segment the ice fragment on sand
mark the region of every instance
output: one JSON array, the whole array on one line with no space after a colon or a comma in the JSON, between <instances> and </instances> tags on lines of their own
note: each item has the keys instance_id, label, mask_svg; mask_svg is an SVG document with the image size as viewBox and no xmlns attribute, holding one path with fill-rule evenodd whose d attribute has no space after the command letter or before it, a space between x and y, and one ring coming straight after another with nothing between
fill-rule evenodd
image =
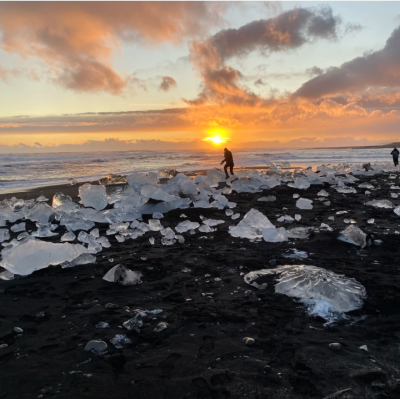
<instances>
[{"instance_id":1,"label":"ice fragment on sand","mask_svg":"<svg viewBox=\"0 0 400 399\"><path fill-rule=\"evenodd\" d=\"M128 320L123 323L123 326L129 330L133 330L137 332L138 333L140 333L140 329L143 325L143 316L145 316L147 315L143 312L139 312L132 318Z\"/></svg>"},{"instance_id":2,"label":"ice fragment on sand","mask_svg":"<svg viewBox=\"0 0 400 399\"><path fill-rule=\"evenodd\" d=\"M90 235L94 237L95 238L99 238L100 236L99 230L100 229L96 228L90 231Z\"/></svg>"},{"instance_id":3,"label":"ice fragment on sand","mask_svg":"<svg viewBox=\"0 0 400 399\"><path fill-rule=\"evenodd\" d=\"M366 297L366 291L364 287L354 279L343 276L319 267L304 265L287 265L272 269L264 269L248 273L243 277L249 285L261 276L276 274L280 276L276 279L278 282L275 286L275 292L299 299L305 304L309 306L315 304L319 301L324 301L328 303L339 312L348 312L363 307L363 301Z\"/></svg>"},{"instance_id":4,"label":"ice fragment on sand","mask_svg":"<svg viewBox=\"0 0 400 399\"><path fill-rule=\"evenodd\" d=\"M194 230L198 228L201 225L197 222L192 222L188 220L186 220L184 221L179 223L175 228L176 231L180 233L186 232L190 230Z\"/></svg>"},{"instance_id":5,"label":"ice fragment on sand","mask_svg":"<svg viewBox=\"0 0 400 399\"><path fill-rule=\"evenodd\" d=\"M99 322L95 327L99 329L103 329L108 328L111 326L108 323L104 322Z\"/></svg>"},{"instance_id":6,"label":"ice fragment on sand","mask_svg":"<svg viewBox=\"0 0 400 399\"><path fill-rule=\"evenodd\" d=\"M226 216L228 216L228 217L233 215L233 211L230 209L226 209L225 212Z\"/></svg>"},{"instance_id":7,"label":"ice fragment on sand","mask_svg":"<svg viewBox=\"0 0 400 399\"><path fill-rule=\"evenodd\" d=\"M82 230L89 230L95 226L94 222L88 220L84 220L77 218L74 217L70 215L66 215L61 218L60 223L61 225L65 225L66 228L71 231Z\"/></svg>"},{"instance_id":8,"label":"ice fragment on sand","mask_svg":"<svg viewBox=\"0 0 400 399\"><path fill-rule=\"evenodd\" d=\"M222 224L226 221L222 220L209 219L205 219L204 218L203 223L211 227L221 224Z\"/></svg>"},{"instance_id":9,"label":"ice fragment on sand","mask_svg":"<svg viewBox=\"0 0 400 399\"><path fill-rule=\"evenodd\" d=\"M95 242L99 244L104 248L110 248L111 246L110 242L109 241L106 237L102 236L102 237L97 238L96 237Z\"/></svg>"},{"instance_id":10,"label":"ice fragment on sand","mask_svg":"<svg viewBox=\"0 0 400 399\"><path fill-rule=\"evenodd\" d=\"M150 244L153 245L154 245L155 241L154 237L150 237L149 240Z\"/></svg>"},{"instance_id":11,"label":"ice fragment on sand","mask_svg":"<svg viewBox=\"0 0 400 399\"><path fill-rule=\"evenodd\" d=\"M10 238L10 234L8 229L0 229L0 243L5 242L3 241L8 241Z\"/></svg>"},{"instance_id":12,"label":"ice fragment on sand","mask_svg":"<svg viewBox=\"0 0 400 399\"><path fill-rule=\"evenodd\" d=\"M295 220L292 217L288 215L285 215L280 217L277 220L278 222L291 223Z\"/></svg>"},{"instance_id":13,"label":"ice fragment on sand","mask_svg":"<svg viewBox=\"0 0 400 399\"><path fill-rule=\"evenodd\" d=\"M394 209L394 213L399 216L400 216L400 204L398 207L397 205ZM4 230L2 229L0 229L0 230ZM1 237L0 239L1 241Z\"/></svg>"},{"instance_id":14,"label":"ice fragment on sand","mask_svg":"<svg viewBox=\"0 0 400 399\"><path fill-rule=\"evenodd\" d=\"M25 231L26 229L26 223L24 222L20 222L22 223L15 224L12 226L11 227L11 231L15 232L13 233Z\"/></svg>"},{"instance_id":15,"label":"ice fragment on sand","mask_svg":"<svg viewBox=\"0 0 400 399\"><path fill-rule=\"evenodd\" d=\"M299 178L295 178L294 183L294 187L298 189L308 189L310 186L310 184L307 178L303 177L297 177Z\"/></svg>"},{"instance_id":16,"label":"ice fragment on sand","mask_svg":"<svg viewBox=\"0 0 400 399\"><path fill-rule=\"evenodd\" d=\"M291 253L286 253L281 255L286 258L297 259L304 259L308 258L308 256L307 252L298 250L295 248L293 248L289 250L293 252Z\"/></svg>"},{"instance_id":17,"label":"ice fragment on sand","mask_svg":"<svg viewBox=\"0 0 400 399\"><path fill-rule=\"evenodd\" d=\"M261 197L257 199L257 201L266 202L272 202L276 201L276 197L274 196L268 196L266 197Z\"/></svg>"},{"instance_id":18,"label":"ice fragment on sand","mask_svg":"<svg viewBox=\"0 0 400 399\"><path fill-rule=\"evenodd\" d=\"M34 231L32 234L33 237L49 237L53 236L58 235L58 233L54 233L52 232L53 226L57 226L58 225L44 224L43 225L39 225L37 231Z\"/></svg>"},{"instance_id":19,"label":"ice fragment on sand","mask_svg":"<svg viewBox=\"0 0 400 399\"><path fill-rule=\"evenodd\" d=\"M370 219L366 221L368 222L366 223L370 224L374 224L375 223L375 219Z\"/></svg>"},{"instance_id":20,"label":"ice fragment on sand","mask_svg":"<svg viewBox=\"0 0 400 399\"><path fill-rule=\"evenodd\" d=\"M97 210L101 210L105 208L108 204L105 187L101 185L92 185L87 183L79 187L79 197L81 198L82 202L85 207L91 207Z\"/></svg>"},{"instance_id":21,"label":"ice fragment on sand","mask_svg":"<svg viewBox=\"0 0 400 399\"><path fill-rule=\"evenodd\" d=\"M54 195L53 199L52 206L56 211L62 211L68 213L74 212L75 211L80 208L80 206L72 201L71 197L60 192L58 192Z\"/></svg>"},{"instance_id":22,"label":"ice fragment on sand","mask_svg":"<svg viewBox=\"0 0 400 399\"><path fill-rule=\"evenodd\" d=\"M63 242L74 241L76 237L76 235L72 232L68 232L66 233L62 236L60 240Z\"/></svg>"},{"instance_id":23,"label":"ice fragment on sand","mask_svg":"<svg viewBox=\"0 0 400 399\"><path fill-rule=\"evenodd\" d=\"M164 330L168 327L168 323L164 322L160 322L154 330L154 332L160 332Z\"/></svg>"},{"instance_id":24,"label":"ice fragment on sand","mask_svg":"<svg viewBox=\"0 0 400 399\"><path fill-rule=\"evenodd\" d=\"M363 183L358 185L359 188L374 189L374 186L369 183Z\"/></svg>"},{"instance_id":25,"label":"ice fragment on sand","mask_svg":"<svg viewBox=\"0 0 400 399\"><path fill-rule=\"evenodd\" d=\"M262 234L263 238L266 242L270 242L274 243L279 242L283 242L288 240L287 234L285 228L281 227L279 228L266 228L262 230Z\"/></svg>"},{"instance_id":26,"label":"ice fragment on sand","mask_svg":"<svg viewBox=\"0 0 400 399\"><path fill-rule=\"evenodd\" d=\"M307 227L297 227L286 231L288 239L289 238L302 239L307 239L310 235L312 231L312 229Z\"/></svg>"},{"instance_id":27,"label":"ice fragment on sand","mask_svg":"<svg viewBox=\"0 0 400 399\"><path fill-rule=\"evenodd\" d=\"M87 343L84 349L85 351L89 351L94 353L96 354L100 354L106 352L108 347L107 343L101 340L92 340Z\"/></svg>"},{"instance_id":28,"label":"ice fragment on sand","mask_svg":"<svg viewBox=\"0 0 400 399\"><path fill-rule=\"evenodd\" d=\"M299 198L296 203L296 206L300 209L309 210L313 209L312 200L307 199L303 198Z\"/></svg>"},{"instance_id":29,"label":"ice fragment on sand","mask_svg":"<svg viewBox=\"0 0 400 399\"><path fill-rule=\"evenodd\" d=\"M240 217L240 213L234 213L236 214L232 215L231 219L234 220L238 219Z\"/></svg>"},{"instance_id":30,"label":"ice fragment on sand","mask_svg":"<svg viewBox=\"0 0 400 399\"><path fill-rule=\"evenodd\" d=\"M51 265L57 265L67 261L72 261L80 255L87 252L86 248L79 244L70 244L68 243L58 244L32 239L11 248L3 250L3 258L1 264L3 267L15 274L24 275L30 275L33 271L45 268Z\"/></svg>"},{"instance_id":31,"label":"ice fragment on sand","mask_svg":"<svg viewBox=\"0 0 400 399\"><path fill-rule=\"evenodd\" d=\"M158 212L154 212L152 216L153 219L160 219L164 218L164 215L162 213Z\"/></svg>"},{"instance_id":32,"label":"ice fragment on sand","mask_svg":"<svg viewBox=\"0 0 400 399\"><path fill-rule=\"evenodd\" d=\"M111 282L116 282L123 285L135 285L141 283L140 279L141 275L140 273L134 272L119 264L112 268L104 275L103 280Z\"/></svg>"},{"instance_id":33,"label":"ice fragment on sand","mask_svg":"<svg viewBox=\"0 0 400 399\"><path fill-rule=\"evenodd\" d=\"M180 218L186 218L188 217L184 214L182 214L181 213Z\"/></svg>"},{"instance_id":34,"label":"ice fragment on sand","mask_svg":"<svg viewBox=\"0 0 400 399\"><path fill-rule=\"evenodd\" d=\"M54 214L54 210L48 205L44 203L37 203L34 207L27 211L25 218L35 222L38 222L42 224L45 224L49 222L49 217Z\"/></svg>"},{"instance_id":35,"label":"ice fragment on sand","mask_svg":"<svg viewBox=\"0 0 400 399\"><path fill-rule=\"evenodd\" d=\"M213 232L215 230L213 229L208 225L204 224L199 227L199 231L205 233Z\"/></svg>"},{"instance_id":36,"label":"ice fragment on sand","mask_svg":"<svg viewBox=\"0 0 400 399\"><path fill-rule=\"evenodd\" d=\"M371 206L377 208L390 209L394 208L394 206L391 201L387 200L373 200L365 203L365 205Z\"/></svg>"},{"instance_id":37,"label":"ice fragment on sand","mask_svg":"<svg viewBox=\"0 0 400 399\"><path fill-rule=\"evenodd\" d=\"M336 188L336 191L340 193L346 194L357 193L357 191L352 187L340 187Z\"/></svg>"},{"instance_id":38,"label":"ice fragment on sand","mask_svg":"<svg viewBox=\"0 0 400 399\"><path fill-rule=\"evenodd\" d=\"M335 215L339 215L346 214L349 212L347 211L339 211L335 213L337 214Z\"/></svg>"},{"instance_id":39,"label":"ice fragment on sand","mask_svg":"<svg viewBox=\"0 0 400 399\"><path fill-rule=\"evenodd\" d=\"M0 273L0 280L8 281L13 279L14 278L14 274L8 271L9 270L4 270L6 271Z\"/></svg>"},{"instance_id":40,"label":"ice fragment on sand","mask_svg":"<svg viewBox=\"0 0 400 399\"><path fill-rule=\"evenodd\" d=\"M115 337L110 340L110 341L114 346L115 348L120 349L127 347L128 345L132 343L131 339L127 338L124 334L117 334Z\"/></svg>"},{"instance_id":41,"label":"ice fragment on sand","mask_svg":"<svg viewBox=\"0 0 400 399\"><path fill-rule=\"evenodd\" d=\"M246 214L242 220L238 224L238 225L230 229L229 232L233 237L250 238L248 239L261 238L262 236L262 231L267 228L273 228L275 227L264 214L253 208L248 212Z\"/></svg>"},{"instance_id":42,"label":"ice fragment on sand","mask_svg":"<svg viewBox=\"0 0 400 399\"><path fill-rule=\"evenodd\" d=\"M300 221L301 219L301 215L297 214L295 214L295 219L296 221Z\"/></svg>"},{"instance_id":43,"label":"ice fragment on sand","mask_svg":"<svg viewBox=\"0 0 400 399\"><path fill-rule=\"evenodd\" d=\"M161 222L157 219L149 219L149 226L151 231L159 231L163 229L164 228L161 224Z\"/></svg>"},{"instance_id":44,"label":"ice fragment on sand","mask_svg":"<svg viewBox=\"0 0 400 399\"><path fill-rule=\"evenodd\" d=\"M119 235L115 235L116 240L121 243L121 242L125 242L125 237L121 235L117 234Z\"/></svg>"},{"instance_id":45,"label":"ice fragment on sand","mask_svg":"<svg viewBox=\"0 0 400 399\"><path fill-rule=\"evenodd\" d=\"M293 195L294 200L295 199L300 198L300 195L296 193L294 194Z\"/></svg>"},{"instance_id":46,"label":"ice fragment on sand","mask_svg":"<svg viewBox=\"0 0 400 399\"><path fill-rule=\"evenodd\" d=\"M338 239L345 242L359 246L363 249L366 245L366 235L361 229L356 226L352 224L342 231L341 231L339 236Z\"/></svg>"},{"instance_id":47,"label":"ice fragment on sand","mask_svg":"<svg viewBox=\"0 0 400 399\"><path fill-rule=\"evenodd\" d=\"M149 198L160 201L169 202L175 201L180 198L179 197L170 195L170 194L159 188L149 185L147 185L141 188L141 195L147 198Z\"/></svg>"},{"instance_id":48,"label":"ice fragment on sand","mask_svg":"<svg viewBox=\"0 0 400 399\"><path fill-rule=\"evenodd\" d=\"M88 253L84 253L80 255L77 258L70 262L64 262L61 264L62 268L66 268L73 267L80 265L82 265L96 263L96 257L93 255Z\"/></svg>"}]
</instances>

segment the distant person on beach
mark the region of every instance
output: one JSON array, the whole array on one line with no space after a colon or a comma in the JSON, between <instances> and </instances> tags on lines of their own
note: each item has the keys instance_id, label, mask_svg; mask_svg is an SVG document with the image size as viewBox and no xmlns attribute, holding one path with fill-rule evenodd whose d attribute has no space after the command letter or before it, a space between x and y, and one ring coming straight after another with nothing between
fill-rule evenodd
<instances>
[{"instance_id":1,"label":"distant person on beach","mask_svg":"<svg viewBox=\"0 0 400 399\"><path fill-rule=\"evenodd\" d=\"M391 153L391 154L393 157L394 166L397 167L398 163L399 155L400 154L399 150L395 147Z\"/></svg>"},{"instance_id":2,"label":"distant person on beach","mask_svg":"<svg viewBox=\"0 0 400 399\"><path fill-rule=\"evenodd\" d=\"M227 180L229 177L227 170L230 168L230 172L232 176L234 175L233 170L234 165L232 152L230 151L226 148L224 148L224 158L221 162L221 165L225 162L224 170L226 175Z\"/></svg>"}]
</instances>

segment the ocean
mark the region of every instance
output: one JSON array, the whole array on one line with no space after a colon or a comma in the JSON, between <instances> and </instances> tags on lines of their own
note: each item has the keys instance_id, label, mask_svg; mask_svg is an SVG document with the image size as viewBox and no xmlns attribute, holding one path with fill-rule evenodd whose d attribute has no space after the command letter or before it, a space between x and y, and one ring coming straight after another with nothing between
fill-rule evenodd
<instances>
[{"instance_id":1,"label":"ocean","mask_svg":"<svg viewBox=\"0 0 400 399\"><path fill-rule=\"evenodd\" d=\"M0 154L0 193L11 193L25 190L30 188L70 183L70 179L74 179L79 182L96 180L110 173L115 174L125 174L135 171L145 172L163 170L174 167L179 171L192 171L220 167L220 162L223 158L223 150L219 152L153 152L149 151L131 152L64 153L34 154ZM233 151L235 166L261 166L271 162L280 162L287 161L293 166L315 166L325 164L331 164L348 163L359 164L367 162L380 162L391 161L390 149L315 149L240 151Z\"/></svg>"}]
</instances>

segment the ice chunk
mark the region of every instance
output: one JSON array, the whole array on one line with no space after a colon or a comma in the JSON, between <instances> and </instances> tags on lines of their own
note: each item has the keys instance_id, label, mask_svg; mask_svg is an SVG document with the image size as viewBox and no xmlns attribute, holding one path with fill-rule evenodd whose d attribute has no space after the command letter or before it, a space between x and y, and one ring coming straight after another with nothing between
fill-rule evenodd
<instances>
[{"instance_id":1,"label":"ice chunk","mask_svg":"<svg viewBox=\"0 0 400 399\"><path fill-rule=\"evenodd\" d=\"M141 274L137 272L131 271L124 266L119 264L112 268L104 275L103 280L111 282L116 282L123 285L135 285L141 283Z\"/></svg>"},{"instance_id":2,"label":"ice chunk","mask_svg":"<svg viewBox=\"0 0 400 399\"><path fill-rule=\"evenodd\" d=\"M121 243L124 242L125 242L125 237L121 235L117 234L119 235L115 235L116 240Z\"/></svg>"},{"instance_id":3,"label":"ice chunk","mask_svg":"<svg viewBox=\"0 0 400 399\"><path fill-rule=\"evenodd\" d=\"M49 201L49 199L42 195L40 195L37 199L36 197L36 202L45 202Z\"/></svg>"},{"instance_id":4,"label":"ice chunk","mask_svg":"<svg viewBox=\"0 0 400 399\"><path fill-rule=\"evenodd\" d=\"M128 338L123 334L117 334L115 337L110 340L110 341L114 346L115 348L120 349L127 347L128 345L132 343L132 340Z\"/></svg>"},{"instance_id":5,"label":"ice chunk","mask_svg":"<svg viewBox=\"0 0 400 399\"><path fill-rule=\"evenodd\" d=\"M204 224L199 227L199 231L205 233L213 232L216 229L212 229L209 225Z\"/></svg>"},{"instance_id":6,"label":"ice chunk","mask_svg":"<svg viewBox=\"0 0 400 399\"><path fill-rule=\"evenodd\" d=\"M174 239L175 235L174 231L169 227L168 227L164 229L159 232L167 239Z\"/></svg>"},{"instance_id":7,"label":"ice chunk","mask_svg":"<svg viewBox=\"0 0 400 399\"><path fill-rule=\"evenodd\" d=\"M335 215L339 215L346 214L349 212L347 211L339 211L335 213L337 214Z\"/></svg>"},{"instance_id":8,"label":"ice chunk","mask_svg":"<svg viewBox=\"0 0 400 399\"><path fill-rule=\"evenodd\" d=\"M147 185L141 188L141 195L147 198L151 198L155 200L161 201L168 202L176 201L180 197L173 196L164 191L163 190L156 187L149 185Z\"/></svg>"},{"instance_id":9,"label":"ice chunk","mask_svg":"<svg viewBox=\"0 0 400 399\"><path fill-rule=\"evenodd\" d=\"M225 223L225 221L223 220L208 219L204 219L203 222L205 224L211 227L221 224Z\"/></svg>"},{"instance_id":10,"label":"ice chunk","mask_svg":"<svg viewBox=\"0 0 400 399\"><path fill-rule=\"evenodd\" d=\"M154 212L152 216L153 219L160 219L164 218L164 215L162 213L158 212Z\"/></svg>"},{"instance_id":11,"label":"ice chunk","mask_svg":"<svg viewBox=\"0 0 400 399\"><path fill-rule=\"evenodd\" d=\"M4 270L6 271L0 273L0 280L8 281L14 279L14 274L8 271L8 270Z\"/></svg>"},{"instance_id":12,"label":"ice chunk","mask_svg":"<svg viewBox=\"0 0 400 399\"><path fill-rule=\"evenodd\" d=\"M68 262L69 261L61 263L62 268L66 268L73 267L80 265L91 264L96 263L96 258L94 255L87 253L83 253L73 260L74 261Z\"/></svg>"},{"instance_id":13,"label":"ice chunk","mask_svg":"<svg viewBox=\"0 0 400 399\"><path fill-rule=\"evenodd\" d=\"M296 177L294 181L294 187L298 189L308 189L310 186L309 180L304 177Z\"/></svg>"},{"instance_id":14,"label":"ice chunk","mask_svg":"<svg viewBox=\"0 0 400 399\"><path fill-rule=\"evenodd\" d=\"M299 260L308 258L308 256L307 252L298 250L295 248L293 248L288 251L292 251L292 253L288 253L282 254L283 257L288 258L295 259L299 259Z\"/></svg>"},{"instance_id":15,"label":"ice chunk","mask_svg":"<svg viewBox=\"0 0 400 399\"><path fill-rule=\"evenodd\" d=\"M88 244L95 241L95 237L83 231L81 231L78 235L78 240L84 243L86 243Z\"/></svg>"},{"instance_id":16,"label":"ice chunk","mask_svg":"<svg viewBox=\"0 0 400 399\"><path fill-rule=\"evenodd\" d=\"M270 242L274 243L279 242L283 242L288 240L287 234L285 228L281 227L279 228L266 228L262 230L262 234L263 238L266 242Z\"/></svg>"},{"instance_id":17,"label":"ice chunk","mask_svg":"<svg viewBox=\"0 0 400 399\"><path fill-rule=\"evenodd\" d=\"M112 174L107 174L105 178L99 180L99 183L105 186L116 184L123 184L127 183L125 177L120 175Z\"/></svg>"},{"instance_id":18,"label":"ice chunk","mask_svg":"<svg viewBox=\"0 0 400 399\"><path fill-rule=\"evenodd\" d=\"M94 229L90 231L90 235L94 237L95 238L99 238L100 236L99 230L98 228L94 228Z\"/></svg>"},{"instance_id":19,"label":"ice chunk","mask_svg":"<svg viewBox=\"0 0 400 399\"><path fill-rule=\"evenodd\" d=\"M263 229L275 227L264 214L253 208L248 212L246 214L242 220L238 224L238 225L230 229L229 232L233 237L239 237L252 239L257 238L261 238Z\"/></svg>"},{"instance_id":20,"label":"ice chunk","mask_svg":"<svg viewBox=\"0 0 400 399\"><path fill-rule=\"evenodd\" d=\"M155 240L154 237L150 237L149 240L150 244L153 245L155 244Z\"/></svg>"},{"instance_id":21,"label":"ice chunk","mask_svg":"<svg viewBox=\"0 0 400 399\"><path fill-rule=\"evenodd\" d=\"M373 200L365 203L365 205L371 206L377 208L386 209L390 209L394 208L394 206L391 201L387 200Z\"/></svg>"},{"instance_id":22,"label":"ice chunk","mask_svg":"<svg viewBox=\"0 0 400 399\"><path fill-rule=\"evenodd\" d=\"M317 193L318 196L327 197L329 196L329 193L324 190L322 190Z\"/></svg>"},{"instance_id":23,"label":"ice chunk","mask_svg":"<svg viewBox=\"0 0 400 399\"><path fill-rule=\"evenodd\" d=\"M299 198L296 203L296 206L300 209L309 210L313 209L312 200L307 199L303 198Z\"/></svg>"},{"instance_id":24,"label":"ice chunk","mask_svg":"<svg viewBox=\"0 0 400 399\"><path fill-rule=\"evenodd\" d=\"M272 269L264 269L248 273L243 277L248 284L254 283L261 276L276 274L280 276L276 279L278 282L275 286L275 292L299 299L306 305L314 304L318 301L323 301L327 302L336 310L340 312L347 312L361 308L366 297L366 291L364 287L354 279L343 276L319 267L304 265L287 265Z\"/></svg>"},{"instance_id":25,"label":"ice chunk","mask_svg":"<svg viewBox=\"0 0 400 399\"><path fill-rule=\"evenodd\" d=\"M140 329L143 325L143 316L145 316L147 315L143 312L139 312L132 318L128 320L123 323L123 326L129 330L133 330L137 332L138 333L140 333Z\"/></svg>"},{"instance_id":26,"label":"ice chunk","mask_svg":"<svg viewBox=\"0 0 400 399\"><path fill-rule=\"evenodd\" d=\"M188 232L186 231L198 229L200 225L198 222L192 222L188 220L186 220L184 221L179 223L175 228L175 230L179 233Z\"/></svg>"},{"instance_id":27,"label":"ice chunk","mask_svg":"<svg viewBox=\"0 0 400 399\"><path fill-rule=\"evenodd\" d=\"M56 226L57 228L57 225L48 224L44 224L42 225L38 225L38 227L37 231L33 232L32 235L34 237L49 237L53 236L58 235L58 233L54 233L52 232L53 228L53 226Z\"/></svg>"},{"instance_id":28,"label":"ice chunk","mask_svg":"<svg viewBox=\"0 0 400 399\"><path fill-rule=\"evenodd\" d=\"M234 220L238 219L240 217L240 213L234 213L236 214L232 215L231 219Z\"/></svg>"},{"instance_id":29,"label":"ice chunk","mask_svg":"<svg viewBox=\"0 0 400 399\"><path fill-rule=\"evenodd\" d=\"M357 193L357 191L352 187L340 187L336 188L336 190L337 192L346 194Z\"/></svg>"},{"instance_id":30,"label":"ice chunk","mask_svg":"<svg viewBox=\"0 0 400 399\"><path fill-rule=\"evenodd\" d=\"M74 241L76 237L76 235L72 232L68 232L66 233L62 236L60 240L63 242Z\"/></svg>"},{"instance_id":31,"label":"ice chunk","mask_svg":"<svg viewBox=\"0 0 400 399\"><path fill-rule=\"evenodd\" d=\"M75 259L80 255L87 252L86 248L79 244L68 244L70 243L56 244L33 239L27 241L9 249L3 249L3 258L1 264L3 267L15 274L24 275L28 275L37 270L45 268L51 265L57 265L67 261L71 261Z\"/></svg>"},{"instance_id":32,"label":"ice chunk","mask_svg":"<svg viewBox=\"0 0 400 399\"><path fill-rule=\"evenodd\" d=\"M103 237L99 237L95 239L96 243L100 244L103 248L109 248L112 246L107 238L108 237L101 236Z\"/></svg>"},{"instance_id":33,"label":"ice chunk","mask_svg":"<svg viewBox=\"0 0 400 399\"><path fill-rule=\"evenodd\" d=\"M161 240L161 244L164 245L173 245L176 241L175 239L171 239L163 237Z\"/></svg>"},{"instance_id":34,"label":"ice chunk","mask_svg":"<svg viewBox=\"0 0 400 399\"><path fill-rule=\"evenodd\" d=\"M286 231L288 232L287 233L287 237L289 238L302 239L307 239L310 235L312 231L312 228L306 227L297 227Z\"/></svg>"},{"instance_id":35,"label":"ice chunk","mask_svg":"<svg viewBox=\"0 0 400 399\"><path fill-rule=\"evenodd\" d=\"M128 222L117 222L119 223L114 223L110 225L110 229L120 232L122 232L128 230L130 223Z\"/></svg>"},{"instance_id":36,"label":"ice chunk","mask_svg":"<svg viewBox=\"0 0 400 399\"><path fill-rule=\"evenodd\" d=\"M44 203L37 203L34 207L28 210L25 218L35 222L40 222L38 223L45 224L49 222L49 220L50 216L54 214L53 208Z\"/></svg>"},{"instance_id":37,"label":"ice chunk","mask_svg":"<svg viewBox=\"0 0 400 399\"><path fill-rule=\"evenodd\" d=\"M60 192L58 192L54 195L53 199L52 206L56 211L61 211L66 213L70 213L75 211L79 209L81 207L80 206L72 201L71 197Z\"/></svg>"},{"instance_id":38,"label":"ice chunk","mask_svg":"<svg viewBox=\"0 0 400 399\"><path fill-rule=\"evenodd\" d=\"M257 201L266 202L272 202L276 201L276 197L271 195L272 196L261 197L257 199Z\"/></svg>"},{"instance_id":39,"label":"ice chunk","mask_svg":"<svg viewBox=\"0 0 400 399\"><path fill-rule=\"evenodd\" d=\"M368 219L367 222L369 224L374 224L375 223L375 219L371 218L373 219Z\"/></svg>"},{"instance_id":40,"label":"ice chunk","mask_svg":"<svg viewBox=\"0 0 400 399\"><path fill-rule=\"evenodd\" d=\"M295 199L300 198L300 195L296 193L294 194L293 195L294 200Z\"/></svg>"},{"instance_id":41,"label":"ice chunk","mask_svg":"<svg viewBox=\"0 0 400 399\"><path fill-rule=\"evenodd\" d=\"M279 222L289 223L293 223L294 219L289 215L284 215L280 217L276 220Z\"/></svg>"},{"instance_id":42,"label":"ice chunk","mask_svg":"<svg viewBox=\"0 0 400 399\"><path fill-rule=\"evenodd\" d=\"M399 216L400 216L400 204L398 207L397 205L394 209L394 213ZM0 229L0 230L4 230L2 229ZM0 239L1 241L1 237Z\"/></svg>"},{"instance_id":43,"label":"ice chunk","mask_svg":"<svg viewBox=\"0 0 400 399\"><path fill-rule=\"evenodd\" d=\"M234 212L230 209L226 209L225 212L226 216L228 216L228 217L233 215Z\"/></svg>"},{"instance_id":44,"label":"ice chunk","mask_svg":"<svg viewBox=\"0 0 400 399\"><path fill-rule=\"evenodd\" d=\"M300 214L295 214L295 219L296 221L300 221L301 219L302 218Z\"/></svg>"},{"instance_id":45,"label":"ice chunk","mask_svg":"<svg viewBox=\"0 0 400 399\"><path fill-rule=\"evenodd\" d=\"M127 176L126 175L126 180L131 187L139 187L144 185L153 184L157 184L157 180L158 180L156 176L147 176L141 173L137 172L133 172L133 173Z\"/></svg>"},{"instance_id":46,"label":"ice chunk","mask_svg":"<svg viewBox=\"0 0 400 399\"><path fill-rule=\"evenodd\" d=\"M320 230L330 231L334 231L333 230L328 224L322 223L321 222Z\"/></svg>"},{"instance_id":47,"label":"ice chunk","mask_svg":"<svg viewBox=\"0 0 400 399\"><path fill-rule=\"evenodd\" d=\"M369 183L363 183L358 185L359 188L374 189L374 186Z\"/></svg>"},{"instance_id":48,"label":"ice chunk","mask_svg":"<svg viewBox=\"0 0 400 399\"><path fill-rule=\"evenodd\" d=\"M151 231L159 231L163 229L165 228L161 225L160 220L156 219L149 219L149 226Z\"/></svg>"},{"instance_id":49,"label":"ice chunk","mask_svg":"<svg viewBox=\"0 0 400 399\"><path fill-rule=\"evenodd\" d=\"M69 231L84 230L88 230L92 229L95 225L94 222L88 220L84 220L77 218L74 217L70 215L66 215L61 218L60 223L61 225L65 225L65 226Z\"/></svg>"},{"instance_id":50,"label":"ice chunk","mask_svg":"<svg viewBox=\"0 0 400 399\"><path fill-rule=\"evenodd\" d=\"M15 232L13 233L25 231L26 229L26 223L24 222L20 222L22 223L15 224L12 226L11 227L11 231Z\"/></svg>"},{"instance_id":51,"label":"ice chunk","mask_svg":"<svg viewBox=\"0 0 400 399\"><path fill-rule=\"evenodd\" d=\"M359 246L363 249L366 245L366 235L361 229L356 226L352 224L342 231L341 231L339 236L338 239L345 242Z\"/></svg>"},{"instance_id":52,"label":"ice chunk","mask_svg":"<svg viewBox=\"0 0 400 399\"><path fill-rule=\"evenodd\" d=\"M82 202L85 207L91 207L97 210L101 210L105 208L108 204L105 187L101 185L92 185L87 183L79 187L79 197L81 198Z\"/></svg>"}]
</instances>

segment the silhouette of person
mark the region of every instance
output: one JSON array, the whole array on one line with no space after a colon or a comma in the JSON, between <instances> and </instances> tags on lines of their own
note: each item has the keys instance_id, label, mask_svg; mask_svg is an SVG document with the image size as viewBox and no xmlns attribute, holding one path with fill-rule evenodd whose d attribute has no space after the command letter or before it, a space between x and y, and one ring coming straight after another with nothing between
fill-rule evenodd
<instances>
[{"instance_id":1,"label":"silhouette of person","mask_svg":"<svg viewBox=\"0 0 400 399\"><path fill-rule=\"evenodd\" d=\"M233 177L234 173L233 170L234 164L233 159L232 152L230 151L226 148L224 148L224 158L221 162L221 165L225 162L224 170L226 175L227 180L229 177L227 169L230 168L230 172Z\"/></svg>"},{"instance_id":2,"label":"silhouette of person","mask_svg":"<svg viewBox=\"0 0 400 399\"><path fill-rule=\"evenodd\" d=\"M399 155L400 154L399 150L395 147L392 151L391 154L393 157L394 166L397 167L398 163Z\"/></svg>"}]
</instances>

